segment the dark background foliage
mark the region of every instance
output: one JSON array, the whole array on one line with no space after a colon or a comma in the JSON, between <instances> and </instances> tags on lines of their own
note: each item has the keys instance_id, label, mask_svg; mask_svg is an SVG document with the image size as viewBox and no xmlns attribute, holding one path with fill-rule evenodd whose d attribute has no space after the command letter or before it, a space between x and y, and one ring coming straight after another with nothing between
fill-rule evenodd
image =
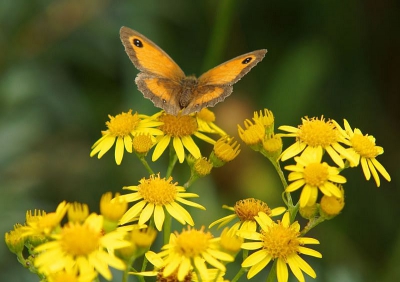
<instances>
[{"instance_id":1,"label":"dark background foliage","mask_svg":"<svg viewBox=\"0 0 400 282\"><path fill-rule=\"evenodd\" d=\"M384 147L386 153L378 158L392 176L390 184L383 179L381 187L377 189L373 180L366 182L360 168L346 171L346 205L341 215L311 231L309 235L318 238L322 244L314 247L323 254L323 259L307 259L317 272L317 281L400 281L399 195L399 108L399 2L394 0L372 1L264 1L260 0L244 1L177 1L31 0L0 1L0 233L4 234L18 222L23 222L26 210L37 209L53 211L61 200L85 202L96 212L101 194L106 191L118 192L125 185L136 185L147 173L135 158L126 154L121 166L117 166L111 151L100 160L89 157L90 147L99 138L108 114L114 115L130 109L151 115L158 110L137 91L134 79L137 72L127 57L119 38L119 28L124 25L139 31L158 44L189 74L198 74L237 55L261 48L269 49L265 59L235 86L233 95L214 108L218 124L233 136L237 136L237 127L256 110L271 109L276 116L276 125L298 125L302 116L333 118L340 122L345 117L352 126L376 137L378 145ZM197 182L192 189L201 196L198 201L207 207L208 216L193 210L198 227L227 214L219 208L223 204L233 205L240 198L255 197L263 200L273 207L281 205L279 179L266 159L242 145L242 152L234 162L213 171L212 175ZM0 281L39 281L34 275L24 271L4 244L0 244ZM183 183L187 176L186 166L181 166L173 176ZM162 159L157 169L164 172L166 159Z\"/></svg>"}]
</instances>

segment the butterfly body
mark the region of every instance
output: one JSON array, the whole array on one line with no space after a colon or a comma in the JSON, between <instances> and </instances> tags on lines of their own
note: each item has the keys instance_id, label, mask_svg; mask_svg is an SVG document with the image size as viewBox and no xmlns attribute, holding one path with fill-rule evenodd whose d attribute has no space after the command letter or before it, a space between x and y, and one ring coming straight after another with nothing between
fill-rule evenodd
<instances>
[{"instance_id":1,"label":"butterfly body","mask_svg":"<svg viewBox=\"0 0 400 282\"><path fill-rule=\"evenodd\" d=\"M144 97L149 99L158 107L164 109L166 113L176 115L180 112L184 115L199 111L205 107L211 107L222 101L233 92L232 85L242 77L264 57L267 50L259 50L239 56L208 71L198 78L194 76L186 76L177 64L161 49L155 44L144 36L137 32L126 27L122 27L120 31L121 39L127 53L133 64L141 71L137 76L135 80L139 90L143 93Z\"/></svg>"}]
</instances>

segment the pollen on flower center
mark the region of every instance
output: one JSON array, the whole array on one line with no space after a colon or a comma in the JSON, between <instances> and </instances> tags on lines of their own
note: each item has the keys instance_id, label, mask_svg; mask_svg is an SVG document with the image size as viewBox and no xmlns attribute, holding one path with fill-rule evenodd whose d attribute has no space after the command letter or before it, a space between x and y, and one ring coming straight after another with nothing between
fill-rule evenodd
<instances>
[{"instance_id":1,"label":"pollen on flower center","mask_svg":"<svg viewBox=\"0 0 400 282\"><path fill-rule=\"evenodd\" d=\"M271 214L271 210L266 203L262 202L261 200L257 200L253 198L252 198L241 200L237 202L236 203L234 207L235 212L240 220L243 221L250 220L254 220L254 216L257 216L259 212L263 212L269 215Z\"/></svg>"},{"instance_id":2,"label":"pollen on flower center","mask_svg":"<svg viewBox=\"0 0 400 282\"><path fill-rule=\"evenodd\" d=\"M70 226L63 228L61 241L60 242L63 250L67 253L73 256L84 256L88 255L93 252L98 250L100 242L101 233L97 232L86 225L74 224L70 224Z\"/></svg>"},{"instance_id":3,"label":"pollen on flower center","mask_svg":"<svg viewBox=\"0 0 400 282\"><path fill-rule=\"evenodd\" d=\"M183 232L177 236L175 244L176 244L175 251L180 254L185 256L194 258L207 250L209 246L210 241L213 237L210 232L205 233L203 230L204 228L199 229L201 230L190 229Z\"/></svg>"},{"instance_id":4,"label":"pollen on flower center","mask_svg":"<svg viewBox=\"0 0 400 282\"><path fill-rule=\"evenodd\" d=\"M353 147L356 152L361 156L367 158L375 158L379 153L376 146L374 142L372 142L368 136L366 136L359 134L354 134L350 141L351 141Z\"/></svg>"},{"instance_id":5,"label":"pollen on flower center","mask_svg":"<svg viewBox=\"0 0 400 282\"><path fill-rule=\"evenodd\" d=\"M304 172L303 173L305 182L310 185L316 187L321 185L325 183L328 179L329 174L328 167L326 163L311 163L304 168Z\"/></svg>"},{"instance_id":6,"label":"pollen on flower center","mask_svg":"<svg viewBox=\"0 0 400 282\"><path fill-rule=\"evenodd\" d=\"M176 196L178 192L176 187L177 183L172 183L172 176L168 179L161 179L159 175L153 175L148 179L142 179L138 186L139 190L138 190L141 195L146 202L152 203L156 205L165 205L169 203L174 202Z\"/></svg>"},{"instance_id":7,"label":"pollen on flower center","mask_svg":"<svg viewBox=\"0 0 400 282\"><path fill-rule=\"evenodd\" d=\"M332 144L337 142L339 138L339 132L336 128L332 121L327 121L326 123L323 117L319 120L314 118L310 120L308 119L303 120L303 125L299 126L298 137L301 141L305 142L308 145L314 147L320 146L325 147L329 146Z\"/></svg>"},{"instance_id":8,"label":"pollen on flower center","mask_svg":"<svg viewBox=\"0 0 400 282\"><path fill-rule=\"evenodd\" d=\"M119 137L123 137L129 135L131 131L133 131L136 127L140 121L140 119L137 113L136 113L132 115L132 110L129 110L129 112L125 113L124 112L113 117L114 116L109 115L110 121L107 121L106 124L110 132L113 136Z\"/></svg>"},{"instance_id":9,"label":"pollen on flower center","mask_svg":"<svg viewBox=\"0 0 400 282\"><path fill-rule=\"evenodd\" d=\"M196 119L194 117L187 115L180 116L176 116L165 114L159 118L164 124L158 128L163 131L166 135L169 135L175 137L182 137L191 135L197 131L198 127Z\"/></svg>"},{"instance_id":10,"label":"pollen on flower center","mask_svg":"<svg viewBox=\"0 0 400 282\"><path fill-rule=\"evenodd\" d=\"M263 248L271 255L273 259L279 258L284 259L293 254L298 252L298 250L300 243L297 238L299 234L294 228L288 227L290 228L285 227L280 223L278 224L274 224L271 226L269 226L267 231L262 231L261 234L262 234Z\"/></svg>"}]
</instances>

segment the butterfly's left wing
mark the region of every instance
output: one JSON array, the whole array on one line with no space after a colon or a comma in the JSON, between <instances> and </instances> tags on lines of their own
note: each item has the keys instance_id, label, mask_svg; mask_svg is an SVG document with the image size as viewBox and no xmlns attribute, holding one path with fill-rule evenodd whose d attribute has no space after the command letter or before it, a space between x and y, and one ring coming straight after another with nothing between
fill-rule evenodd
<instances>
[{"instance_id":1,"label":"butterfly's left wing","mask_svg":"<svg viewBox=\"0 0 400 282\"><path fill-rule=\"evenodd\" d=\"M200 111L203 107L211 107L223 100L232 93L232 85L242 78L246 74L259 62L262 60L267 52L267 50L263 49L241 55L222 64L208 71L199 77L198 82L198 86L194 92L193 97L190 103L182 112L183 114L187 114Z\"/></svg>"}]
</instances>

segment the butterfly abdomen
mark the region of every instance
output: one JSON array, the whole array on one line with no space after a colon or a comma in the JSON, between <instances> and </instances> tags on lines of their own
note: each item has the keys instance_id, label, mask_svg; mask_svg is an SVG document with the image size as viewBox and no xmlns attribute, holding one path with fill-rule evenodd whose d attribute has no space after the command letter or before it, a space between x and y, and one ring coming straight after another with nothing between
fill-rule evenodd
<instances>
[{"instance_id":1,"label":"butterfly abdomen","mask_svg":"<svg viewBox=\"0 0 400 282\"><path fill-rule=\"evenodd\" d=\"M179 96L179 104L181 108L181 109L186 108L193 99L193 95L197 87L198 83L198 81L196 77L192 76L184 77L181 81L181 90Z\"/></svg>"}]
</instances>

